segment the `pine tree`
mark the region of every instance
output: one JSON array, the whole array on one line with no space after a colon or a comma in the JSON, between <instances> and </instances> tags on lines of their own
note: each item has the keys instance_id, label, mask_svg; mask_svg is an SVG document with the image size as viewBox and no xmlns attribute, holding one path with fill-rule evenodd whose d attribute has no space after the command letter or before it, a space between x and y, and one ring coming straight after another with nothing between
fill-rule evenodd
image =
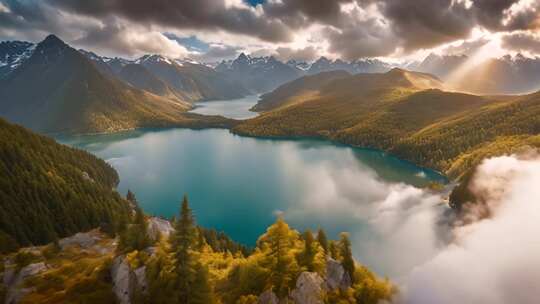
<instances>
[{"instance_id":1,"label":"pine tree","mask_svg":"<svg viewBox=\"0 0 540 304\"><path fill-rule=\"evenodd\" d=\"M326 234L322 228L319 228L318 232L317 233L317 240L322 248L323 248L325 253L327 254L329 249L328 240Z\"/></svg>"},{"instance_id":2,"label":"pine tree","mask_svg":"<svg viewBox=\"0 0 540 304\"><path fill-rule=\"evenodd\" d=\"M317 252L315 246L315 241L312 233L309 229L304 232L303 236L304 242L304 249L302 253L301 263L300 264L305 267L308 272L313 272L314 270L314 259Z\"/></svg>"},{"instance_id":3,"label":"pine tree","mask_svg":"<svg viewBox=\"0 0 540 304\"><path fill-rule=\"evenodd\" d=\"M190 288L194 279L193 262L193 257L191 251L196 242L196 230L192 211L189 207L187 196L184 196L181 205L180 215L175 224L175 232L171 240L172 242L172 248L175 261L175 269L178 279L178 290L180 303L189 303L190 295Z\"/></svg>"},{"instance_id":4,"label":"pine tree","mask_svg":"<svg viewBox=\"0 0 540 304\"><path fill-rule=\"evenodd\" d=\"M212 304L216 303L215 296L211 285L209 281L209 273L208 268L200 263L196 263L194 271L195 275L191 290L191 294L189 300L189 304Z\"/></svg>"},{"instance_id":5,"label":"pine tree","mask_svg":"<svg viewBox=\"0 0 540 304\"><path fill-rule=\"evenodd\" d=\"M335 241L331 240L329 243L329 248L328 250L330 257L336 260L337 260L339 255L338 253L338 249Z\"/></svg>"},{"instance_id":6,"label":"pine tree","mask_svg":"<svg viewBox=\"0 0 540 304\"><path fill-rule=\"evenodd\" d=\"M351 244L347 233L342 233L341 235L340 244L341 250L342 264L345 270L349 275L352 283L354 283L355 279L354 277L355 271L355 263L352 255Z\"/></svg>"},{"instance_id":7,"label":"pine tree","mask_svg":"<svg viewBox=\"0 0 540 304\"><path fill-rule=\"evenodd\" d=\"M118 250L125 253L130 252L134 250L143 250L151 245L151 241L148 234L147 228L147 224L145 219L144 214L137 201L134 194L129 190L126 199L132 203L135 213L135 215L132 221L127 227L127 228L120 236L120 240Z\"/></svg>"},{"instance_id":8,"label":"pine tree","mask_svg":"<svg viewBox=\"0 0 540 304\"><path fill-rule=\"evenodd\" d=\"M133 192L130 192L132 191L128 189L128 191L126 195L126 199L130 202L132 203L136 203L136 201L137 201Z\"/></svg>"}]
</instances>

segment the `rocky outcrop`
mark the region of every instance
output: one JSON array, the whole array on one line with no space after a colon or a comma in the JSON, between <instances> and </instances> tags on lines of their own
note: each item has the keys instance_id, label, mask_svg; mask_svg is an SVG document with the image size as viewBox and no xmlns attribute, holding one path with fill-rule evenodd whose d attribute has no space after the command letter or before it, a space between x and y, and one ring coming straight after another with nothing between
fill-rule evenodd
<instances>
[{"instance_id":1,"label":"rocky outcrop","mask_svg":"<svg viewBox=\"0 0 540 304\"><path fill-rule=\"evenodd\" d=\"M145 294L148 290L148 283L146 277L146 266L140 267L134 270L132 270L126 257L122 255L115 258L111 269L111 273L113 284L113 290L120 304L130 304L133 298L136 293Z\"/></svg>"},{"instance_id":2,"label":"rocky outcrop","mask_svg":"<svg viewBox=\"0 0 540 304\"><path fill-rule=\"evenodd\" d=\"M142 294L146 294L148 291L148 283L146 277L146 266L143 266L138 268L134 271L135 277L136 275L137 285L138 289L140 290Z\"/></svg>"},{"instance_id":3,"label":"rocky outcrop","mask_svg":"<svg viewBox=\"0 0 540 304\"><path fill-rule=\"evenodd\" d=\"M34 276L46 270L47 268L46 264L43 262L36 263L30 264L22 268L20 271L16 272L14 265L9 265L4 274L3 282L7 288L7 292L5 302L6 304L10 304L17 303L26 295L34 290L34 288L24 288L23 285L24 281L29 277Z\"/></svg>"},{"instance_id":4,"label":"rocky outcrop","mask_svg":"<svg viewBox=\"0 0 540 304\"><path fill-rule=\"evenodd\" d=\"M313 272L302 272L298 278L296 284L296 288L291 292L290 296L295 304L323 304L323 294L326 287L325 281L317 273Z\"/></svg>"},{"instance_id":5,"label":"rocky outcrop","mask_svg":"<svg viewBox=\"0 0 540 304\"><path fill-rule=\"evenodd\" d=\"M271 290L267 290L260 295L258 300L258 304L279 304L279 300L275 293Z\"/></svg>"},{"instance_id":6,"label":"rocky outcrop","mask_svg":"<svg viewBox=\"0 0 540 304\"><path fill-rule=\"evenodd\" d=\"M326 265L326 280L327 288L330 290L339 289L337 288L343 289L348 289L351 285L351 281L350 277L346 272L342 265L337 261L328 257Z\"/></svg>"},{"instance_id":7,"label":"rocky outcrop","mask_svg":"<svg viewBox=\"0 0 540 304\"><path fill-rule=\"evenodd\" d=\"M60 240L59 243L62 249L72 246L78 246L84 249L88 249L96 244L101 238L94 230L89 232L81 233L76 233L75 235Z\"/></svg>"},{"instance_id":8,"label":"rocky outcrop","mask_svg":"<svg viewBox=\"0 0 540 304\"><path fill-rule=\"evenodd\" d=\"M324 278L315 272L303 272L297 277L295 288L290 292L289 297L286 297L280 300L273 291L267 290L260 295L258 300L258 304L281 304L285 303L306 304L324 304L324 295L326 291L340 289L345 290L352 286L350 276L346 272L341 263L329 257L326 264L326 277Z\"/></svg>"},{"instance_id":9,"label":"rocky outcrop","mask_svg":"<svg viewBox=\"0 0 540 304\"><path fill-rule=\"evenodd\" d=\"M168 237L174 230L174 229L169 221L167 220L156 217L152 217L148 219L148 233L149 237L153 240L156 240L160 234L163 237Z\"/></svg>"},{"instance_id":10,"label":"rocky outcrop","mask_svg":"<svg viewBox=\"0 0 540 304\"><path fill-rule=\"evenodd\" d=\"M113 291L115 294L119 303L122 304L130 304L137 283L137 279L134 273L131 269L129 264L125 256L119 256L114 259L112 267L111 272L113 283Z\"/></svg>"}]
</instances>

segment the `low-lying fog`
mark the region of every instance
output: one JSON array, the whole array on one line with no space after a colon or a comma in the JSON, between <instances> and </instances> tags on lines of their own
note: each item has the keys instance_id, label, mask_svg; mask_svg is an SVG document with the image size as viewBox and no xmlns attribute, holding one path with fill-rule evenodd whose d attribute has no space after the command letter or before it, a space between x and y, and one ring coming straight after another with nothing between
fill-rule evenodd
<instances>
[{"instance_id":1,"label":"low-lying fog","mask_svg":"<svg viewBox=\"0 0 540 304\"><path fill-rule=\"evenodd\" d=\"M496 157L486 160L479 168L472 184L473 190L485 203L491 214L491 218L474 220L472 224L464 225L450 221L451 214L441 195L402 184L392 184L380 180L372 171L348 167L327 166L323 163L300 170L309 173L301 176L312 190L309 196L305 197L301 204L284 211L286 219L293 223L307 221L322 221L324 226L331 225L332 220L358 222L358 226L350 231L358 260L375 268L378 273L390 276L400 287L401 292L395 301L399 303L532 303L538 303L538 289L540 283L540 161L534 154L530 155ZM303 162L289 158L288 166L293 168ZM469 218L476 219L476 210L470 210Z\"/></svg>"}]
</instances>

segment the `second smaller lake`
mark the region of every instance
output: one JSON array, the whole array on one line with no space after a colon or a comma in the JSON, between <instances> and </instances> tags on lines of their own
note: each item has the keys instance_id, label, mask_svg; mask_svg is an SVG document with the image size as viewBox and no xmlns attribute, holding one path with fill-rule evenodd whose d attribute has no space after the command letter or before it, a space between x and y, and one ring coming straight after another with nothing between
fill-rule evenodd
<instances>
[{"instance_id":1,"label":"second smaller lake","mask_svg":"<svg viewBox=\"0 0 540 304\"><path fill-rule=\"evenodd\" d=\"M196 107L189 112L205 115L220 115L228 118L235 119L247 119L255 117L259 114L248 110L255 105L259 99L259 95L252 95L243 98L230 100L217 100L213 101L199 102L195 104Z\"/></svg>"}]
</instances>

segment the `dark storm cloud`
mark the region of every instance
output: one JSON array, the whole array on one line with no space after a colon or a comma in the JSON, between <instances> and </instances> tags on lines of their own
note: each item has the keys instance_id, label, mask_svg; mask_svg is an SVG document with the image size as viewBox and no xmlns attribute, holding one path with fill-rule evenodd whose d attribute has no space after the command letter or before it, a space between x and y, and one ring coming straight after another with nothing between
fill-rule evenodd
<instances>
[{"instance_id":1,"label":"dark storm cloud","mask_svg":"<svg viewBox=\"0 0 540 304\"><path fill-rule=\"evenodd\" d=\"M517 30L532 30L540 28L540 1L498 0L295 0L265 1L255 6L243 5L238 0L91 0L0 0L7 10L0 7L0 39L12 38L36 40L49 32L57 34L69 42L74 42L100 50L129 54L151 50L159 51L161 45L165 45L172 54L178 49L178 42L159 33L170 30L179 33L187 31L200 37L197 32L205 33L222 31L234 35L238 34L256 38L263 42L284 43L293 41L301 31L303 39L309 34L317 47L317 52L325 52L320 46L327 45L326 51L347 59L389 55L400 49L407 53L420 49L435 47L445 43L467 38L475 27L485 28L493 32L511 32ZM293 56L310 57L310 43L295 45L296 51L282 45L280 52L275 47L269 47L266 53L283 53L282 58ZM216 45L208 50L207 58L225 57L237 53L239 45L228 46ZM313 32L306 34L305 30L313 28ZM145 42L158 45L145 46ZM343 4L348 4L347 9L343 9Z\"/></svg>"},{"instance_id":2,"label":"dark storm cloud","mask_svg":"<svg viewBox=\"0 0 540 304\"><path fill-rule=\"evenodd\" d=\"M521 1L517 0L475 0L473 5L475 9L475 14L479 24L492 31L508 31L538 28L538 20L540 12L540 1L533 1L530 6L521 11L513 13L511 11L512 5L516 5ZM506 18L508 18L507 23L502 22Z\"/></svg>"},{"instance_id":3,"label":"dark storm cloud","mask_svg":"<svg viewBox=\"0 0 540 304\"><path fill-rule=\"evenodd\" d=\"M505 48L521 52L522 51L527 51L533 53L540 54L540 35L536 35L530 32L520 32L518 33L510 34L502 36L502 44Z\"/></svg>"},{"instance_id":4,"label":"dark storm cloud","mask_svg":"<svg viewBox=\"0 0 540 304\"><path fill-rule=\"evenodd\" d=\"M412 1L402 0L389 0L385 1L378 1L382 13L391 21L393 30L403 41L403 45L406 50L413 50L419 48L429 48L440 44L467 37L474 25L474 21L472 17L472 12L466 8L464 3L460 3L450 0L416 0Z\"/></svg>"},{"instance_id":5,"label":"dark storm cloud","mask_svg":"<svg viewBox=\"0 0 540 304\"><path fill-rule=\"evenodd\" d=\"M258 16L253 9L246 7L227 7L224 0L183 0L179 1L159 0L95 0L91 1L81 0L46 0L51 4L72 12L100 18L112 15L117 15L125 18L133 22L154 24L182 29L194 29L221 30L248 35L272 42L288 41L292 38L286 26L278 20Z\"/></svg>"},{"instance_id":6,"label":"dark storm cloud","mask_svg":"<svg viewBox=\"0 0 540 304\"><path fill-rule=\"evenodd\" d=\"M329 43L329 50L334 53L340 54L343 59L352 60L365 57L372 57L389 55L395 50L398 45L398 40L390 29L384 24L380 23L377 19L359 20L355 18L350 18L349 23L345 25L342 29L329 28L325 29L324 34Z\"/></svg>"},{"instance_id":7,"label":"dark storm cloud","mask_svg":"<svg viewBox=\"0 0 540 304\"><path fill-rule=\"evenodd\" d=\"M285 23L294 27L301 25L302 22L309 23L315 22L337 26L339 26L342 18L344 18L340 5L346 3L351 3L355 0L336 0L332 1L324 0L286 0L279 2L268 2L263 6L265 14L270 17L274 17L284 21Z\"/></svg>"},{"instance_id":8,"label":"dark storm cloud","mask_svg":"<svg viewBox=\"0 0 540 304\"><path fill-rule=\"evenodd\" d=\"M31 40L41 38L44 33L56 32L60 31L62 27L59 22L57 11L39 2L24 2L12 0L0 0L0 1L9 11L0 11L0 34L1 38L22 39L27 39ZM16 37L11 37L10 33L15 33Z\"/></svg>"}]
</instances>

